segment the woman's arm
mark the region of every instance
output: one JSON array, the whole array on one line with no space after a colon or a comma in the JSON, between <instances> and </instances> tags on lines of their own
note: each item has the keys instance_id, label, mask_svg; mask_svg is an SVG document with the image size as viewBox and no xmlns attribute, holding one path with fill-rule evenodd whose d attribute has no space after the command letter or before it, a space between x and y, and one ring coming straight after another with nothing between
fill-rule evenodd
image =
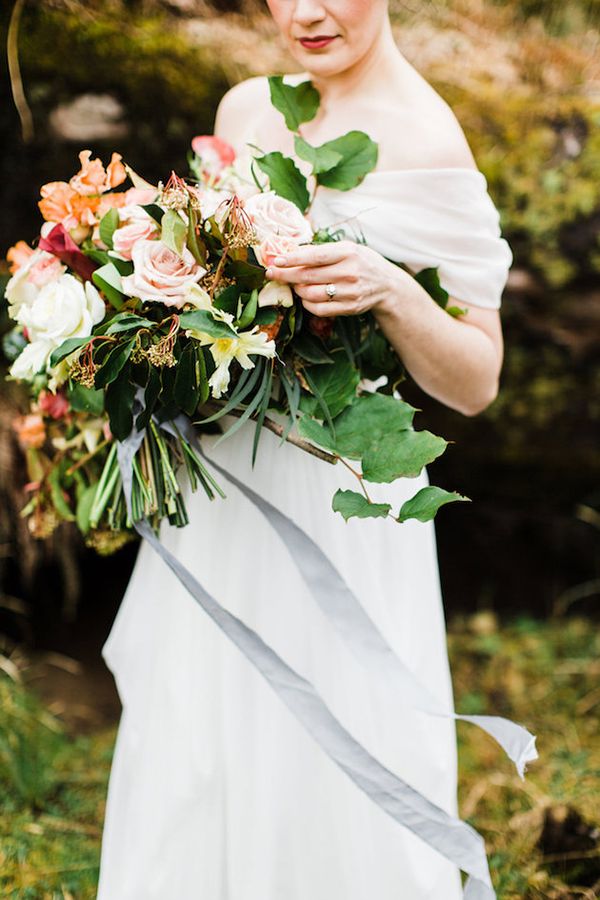
<instances>
[{"instance_id":1,"label":"woman's arm","mask_svg":"<svg viewBox=\"0 0 600 900\"><path fill-rule=\"evenodd\" d=\"M503 352L502 332L498 311L475 307L456 299L454 303L469 309L465 316L455 319L440 307L408 272L396 266L368 247L348 241L331 244L300 246L296 251L279 258L267 272L268 278L293 284L306 309L317 316L352 315L371 310L383 331L417 384L434 398L465 415L475 415L487 407L497 395ZM337 286L335 299L329 300L324 288L329 282Z\"/></svg>"}]
</instances>

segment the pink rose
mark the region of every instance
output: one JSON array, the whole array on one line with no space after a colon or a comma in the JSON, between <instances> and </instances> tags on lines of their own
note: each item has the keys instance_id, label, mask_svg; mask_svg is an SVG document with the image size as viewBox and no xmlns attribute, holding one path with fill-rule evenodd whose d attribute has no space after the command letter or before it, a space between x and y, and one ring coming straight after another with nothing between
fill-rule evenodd
<instances>
[{"instance_id":1,"label":"pink rose","mask_svg":"<svg viewBox=\"0 0 600 900\"><path fill-rule=\"evenodd\" d=\"M120 211L121 216L126 210L131 212L131 217L125 218L126 224L116 229L113 234L113 248L124 259L131 260L133 248L138 241L153 239L158 233L158 223L144 212L141 208L137 207L126 207Z\"/></svg>"},{"instance_id":2,"label":"pink rose","mask_svg":"<svg viewBox=\"0 0 600 900\"><path fill-rule=\"evenodd\" d=\"M273 235L287 236L297 244L312 241L313 232L310 224L295 204L270 191L253 195L244 201L244 207L252 222L257 233L259 243Z\"/></svg>"},{"instance_id":3,"label":"pink rose","mask_svg":"<svg viewBox=\"0 0 600 900\"><path fill-rule=\"evenodd\" d=\"M254 250L258 261L262 266L267 267L273 265L275 258L279 256L283 256L288 252L293 252L299 244L289 237L284 235L273 234L264 239L259 245L254 246Z\"/></svg>"},{"instance_id":4,"label":"pink rose","mask_svg":"<svg viewBox=\"0 0 600 900\"><path fill-rule=\"evenodd\" d=\"M135 243L132 250L132 259L135 271L122 279L123 292L147 302L161 302L168 306L181 308L186 301L186 293L190 286L197 282L206 274L206 270L198 264L189 250L184 248L183 255L179 256L159 240L141 240Z\"/></svg>"}]
</instances>

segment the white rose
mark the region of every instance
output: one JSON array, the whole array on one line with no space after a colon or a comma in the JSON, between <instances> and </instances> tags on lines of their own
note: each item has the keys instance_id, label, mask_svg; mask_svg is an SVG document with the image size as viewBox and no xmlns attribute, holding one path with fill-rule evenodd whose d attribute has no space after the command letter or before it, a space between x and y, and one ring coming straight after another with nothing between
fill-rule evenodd
<instances>
[{"instance_id":1,"label":"white rose","mask_svg":"<svg viewBox=\"0 0 600 900\"><path fill-rule=\"evenodd\" d=\"M14 362L10 369L10 374L13 378L21 380L31 381L38 372L46 367L49 358L55 346L51 341L39 340L31 343L27 344L23 350Z\"/></svg>"},{"instance_id":2,"label":"white rose","mask_svg":"<svg viewBox=\"0 0 600 900\"><path fill-rule=\"evenodd\" d=\"M206 273L206 269L197 263L191 252L185 247L181 257L159 240L139 240L132 249L132 259L135 271L122 279L123 292L147 302L162 302L167 306L182 307L186 301L186 294L191 285L198 282Z\"/></svg>"},{"instance_id":3,"label":"white rose","mask_svg":"<svg viewBox=\"0 0 600 900\"><path fill-rule=\"evenodd\" d=\"M43 286L34 301L30 305L21 307L18 320L27 330L31 342L47 341L58 347L66 338L81 337L91 334L93 326L102 320L105 314L105 305L95 287L89 281L84 284L72 275L64 273L60 278Z\"/></svg>"},{"instance_id":4,"label":"white rose","mask_svg":"<svg viewBox=\"0 0 600 900\"><path fill-rule=\"evenodd\" d=\"M295 204L271 191L255 194L244 201L244 207L252 222L256 231L259 243L274 235L284 236L298 243L311 242L313 234L311 225Z\"/></svg>"},{"instance_id":5,"label":"white rose","mask_svg":"<svg viewBox=\"0 0 600 900\"><path fill-rule=\"evenodd\" d=\"M50 255L38 249L32 253L26 261L9 280L6 285L5 292L5 296L9 304L8 314L14 319L18 320L21 307L30 305L36 298L39 292L39 288L29 280L30 271L39 261L43 255Z\"/></svg>"},{"instance_id":6,"label":"white rose","mask_svg":"<svg viewBox=\"0 0 600 900\"><path fill-rule=\"evenodd\" d=\"M284 283L273 281L269 281L262 289L259 293L257 302L259 307L272 306L277 306L288 307L293 306L293 295L290 286Z\"/></svg>"}]
</instances>

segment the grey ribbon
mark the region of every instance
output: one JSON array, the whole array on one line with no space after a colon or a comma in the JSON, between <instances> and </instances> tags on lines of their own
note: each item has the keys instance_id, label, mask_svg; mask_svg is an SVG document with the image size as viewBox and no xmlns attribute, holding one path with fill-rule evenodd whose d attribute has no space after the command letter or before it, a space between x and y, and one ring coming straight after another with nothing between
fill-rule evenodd
<instances>
[{"instance_id":1,"label":"grey ribbon","mask_svg":"<svg viewBox=\"0 0 600 900\"><path fill-rule=\"evenodd\" d=\"M259 509L287 547L296 566L319 608L359 662L366 668L371 676L387 685L393 685L399 694L420 711L437 716L470 722L482 728L496 740L515 764L519 775L523 779L526 764L538 757L535 747L535 737L523 727L503 717L480 715L465 715L447 711L440 702L416 677L398 657L335 567L314 541L288 517L269 502L207 456L196 441L197 449L203 458L240 490L243 495ZM196 437L189 423L185 429L186 438L191 439Z\"/></svg>"},{"instance_id":2,"label":"grey ribbon","mask_svg":"<svg viewBox=\"0 0 600 900\"><path fill-rule=\"evenodd\" d=\"M472 827L442 810L372 757L337 720L313 686L290 667L248 626L221 606L183 565L164 547L146 521L133 525L166 563L189 593L262 675L298 720L329 757L382 809L469 875L464 894L465 900L491 900L495 899L482 838ZM398 659L334 567L313 541L286 516L204 454L189 421L181 416L174 424L188 440L193 440L202 456L242 491L260 510L281 536L319 606L361 661L381 678L378 667L383 666L398 688L423 712L475 721L495 736L499 732L506 742L505 723L515 729L519 728L506 720L484 717L457 716L441 709L439 703ZM127 505L131 516L132 463L144 437L144 432L135 432L116 447ZM165 422L161 427L174 434L172 426ZM518 750L509 745L515 756Z\"/></svg>"}]
</instances>

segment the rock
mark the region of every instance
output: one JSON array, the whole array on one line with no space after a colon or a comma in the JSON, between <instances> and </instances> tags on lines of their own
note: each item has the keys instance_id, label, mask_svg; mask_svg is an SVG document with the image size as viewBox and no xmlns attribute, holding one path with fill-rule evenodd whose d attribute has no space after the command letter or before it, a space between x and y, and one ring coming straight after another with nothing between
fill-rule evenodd
<instances>
[{"instance_id":1,"label":"rock","mask_svg":"<svg viewBox=\"0 0 600 900\"><path fill-rule=\"evenodd\" d=\"M118 140L129 134L129 125L123 121L124 109L120 102L112 95L105 93L99 94L85 93L68 102L59 104L49 115L49 126L56 136L64 140L79 142L87 142L97 140Z\"/></svg>"}]
</instances>

